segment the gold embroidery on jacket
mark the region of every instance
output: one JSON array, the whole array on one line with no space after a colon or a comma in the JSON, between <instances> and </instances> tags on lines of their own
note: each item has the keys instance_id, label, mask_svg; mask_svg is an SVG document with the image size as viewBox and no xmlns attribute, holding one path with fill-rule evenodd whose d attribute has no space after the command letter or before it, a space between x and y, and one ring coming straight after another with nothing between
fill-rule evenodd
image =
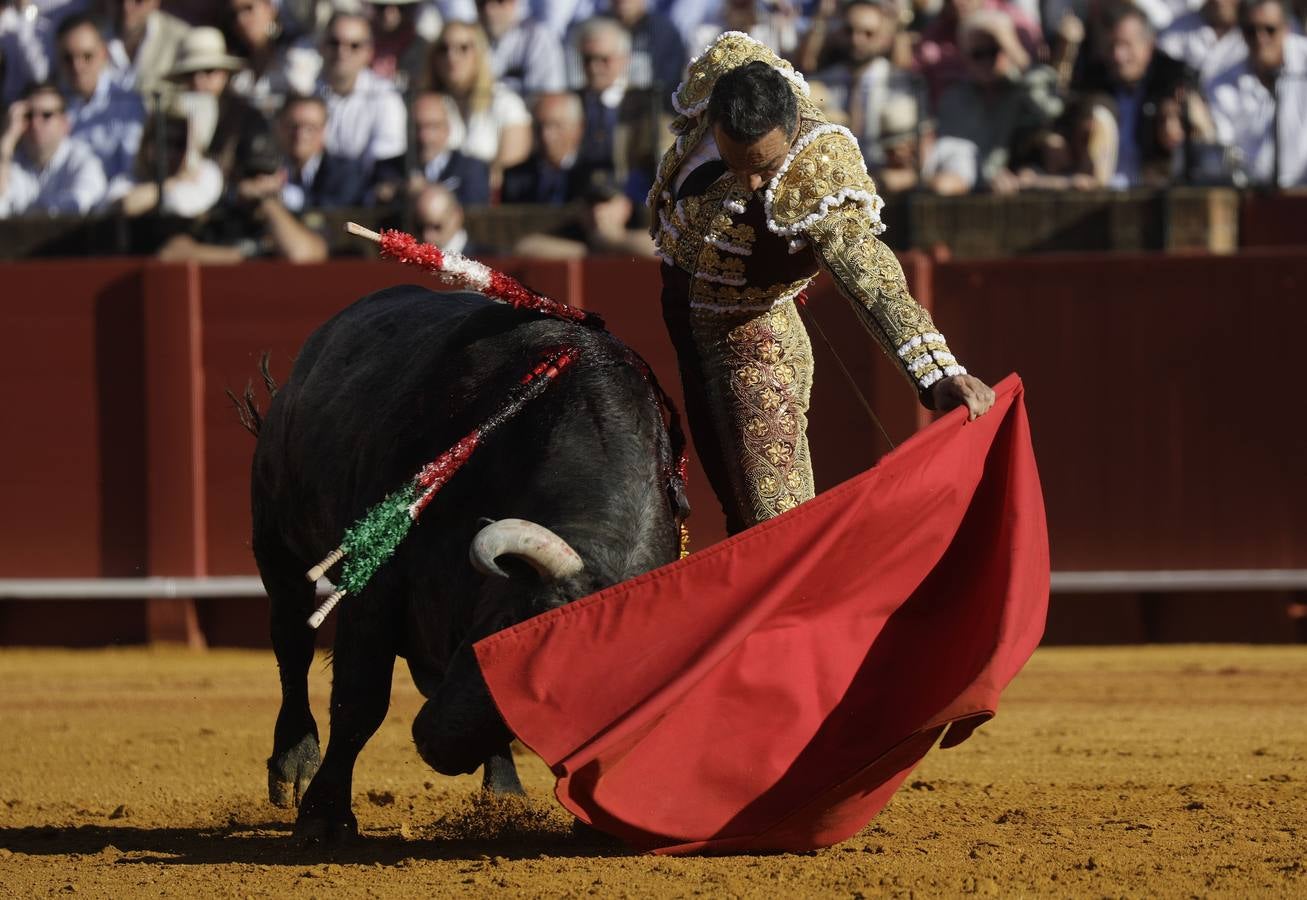
<instances>
[{"instance_id":1,"label":"gold embroidery on jacket","mask_svg":"<svg viewBox=\"0 0 1307 900\"><path fill-rule=\"evenodd\" d=\"M809 229L808 234L824 267L831 275L841 293L851 300L875 338L889 356L915 384L937 367L933 361L915 372L908 371L905 361L897 355L897 349L916 336L936 332L929 313L911 297L900 263L886 244L868 233L865 216L858 207L846 205L833 211Z\"/></svg>"},{"instance_id":2,"label":"gold embroidery on jacket","mask_svg":"<svg viewBox=\"0 0 1307 900\"><path fill-rule=\"evenodd\" d=\"M867 173L858 146L843 132L831 132L817 137L798 154L775 187L770 214L771 221L780 227L792 226L821 211L823 201L833 200L842 191L858 191L875 196L876 189L873 181ZM825 122L805 122L799 137Z\"/></svg>"}]
</instances>

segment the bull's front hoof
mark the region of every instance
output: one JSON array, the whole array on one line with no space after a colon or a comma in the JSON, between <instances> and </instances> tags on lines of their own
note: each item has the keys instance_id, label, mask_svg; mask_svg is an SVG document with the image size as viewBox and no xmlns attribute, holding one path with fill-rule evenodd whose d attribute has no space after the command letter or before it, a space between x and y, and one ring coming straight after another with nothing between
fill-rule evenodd
<instances>
[{"instance_id":1,"label":"bull's front hoof","mask_svg":"<svg viewBox=\"0 0 1307 900\"><path fill-rule=\"evenodd\" d=\"M295 746L268 759L268 786L270 803L281 808L293 808L299 805L320 765L320 753L317 738L310 734L301 739Z\"/></svg>"},{"instance_id":2,"label":"bull's front hoof","mask_svg":"<svg viewBox=\"0 0 1307 900\"><path fill-rule=\"evenodd\" d=\"M309 815L301 814L296 823L293 834L294 842L303 847L319 846L338 847L354 842L358 837L358 825L356 817L351 812L347 812L344 817Z\"/></svg>"}]
</instances>

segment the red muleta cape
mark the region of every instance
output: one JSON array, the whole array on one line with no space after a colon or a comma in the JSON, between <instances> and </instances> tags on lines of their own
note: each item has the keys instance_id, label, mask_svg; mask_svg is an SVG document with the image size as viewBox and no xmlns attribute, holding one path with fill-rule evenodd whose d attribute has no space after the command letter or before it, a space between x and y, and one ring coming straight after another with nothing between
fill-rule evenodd
<instances>
[{"instance_id":1,"label":"red muleta cape","mask_svg":"<svg viewBox=\"0 0 1307 900\"><path fill-rule=\"evenodd\" d=\"M994 409L973 422L959 408L923 430L864 473L782 515L679 561L483 639L474 647L487 684L510 729L553 768L558 799L577 817L642 849L670 853L814 849L849 838L871 820L942 733L942 746L955 746L995 712L999 693L1029 658L1044 631L1049 585L1049 559L1042 497L1030 443L1020 379L1011 374L997 386Z\"/></svg>"}]
</instances>

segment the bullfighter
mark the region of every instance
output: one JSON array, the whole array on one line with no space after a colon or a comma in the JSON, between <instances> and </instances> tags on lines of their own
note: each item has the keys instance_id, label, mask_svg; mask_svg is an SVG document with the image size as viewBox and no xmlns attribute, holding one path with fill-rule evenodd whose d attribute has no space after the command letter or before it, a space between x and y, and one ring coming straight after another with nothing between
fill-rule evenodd
<instances>
[{"instance_id":1,"label":"bullfighter","mask_svg":"<svg viewBox=\"0 0 1307 900\"><path fill-rule=\"evenodd\" d=\"M692 438L733 534L815 496L806 430L813 366L811 347L794 301L823 267L878 342L915 386L924 406L943 411L965 404L973 420L991 407L995 393L957 361L927 312L911 296L895 254L875 236L884 231L879 214L883 204L850 131L827 120L808 98L804 78L767 47L739 32L723 33L692 65L673 97L676 140L662 158L649 198L653 234L661 260L663 315L678 356Z\"/></svg>"}]
</instances>

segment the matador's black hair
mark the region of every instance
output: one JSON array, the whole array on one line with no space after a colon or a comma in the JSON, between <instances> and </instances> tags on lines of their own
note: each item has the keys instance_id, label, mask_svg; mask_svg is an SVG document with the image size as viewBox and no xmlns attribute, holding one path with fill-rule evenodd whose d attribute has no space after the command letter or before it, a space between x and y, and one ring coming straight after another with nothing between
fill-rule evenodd
<instances>
[{"instance_id":1,"label":"matador's black hair","mask_svg":"<svg viewBox=\"0 0 1307 900\"><path fill-rule=\"evenodd\" d=\"M720 126L733 141L752 143L780 126L788 136L796 130L798 117L798 104L791 84L777 69L763 61L754 61L734 69L719 77L711 95L708 108L709 120Z\"/></svg>"}]
</instances>

